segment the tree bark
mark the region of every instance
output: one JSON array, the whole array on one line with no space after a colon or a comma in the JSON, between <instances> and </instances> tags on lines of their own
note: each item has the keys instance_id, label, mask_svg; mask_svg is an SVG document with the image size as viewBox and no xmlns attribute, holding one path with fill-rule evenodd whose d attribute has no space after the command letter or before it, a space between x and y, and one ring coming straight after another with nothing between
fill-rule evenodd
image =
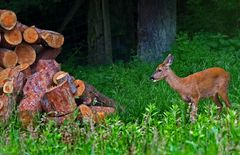
<instances>
[{"instance_id":1,"label":"tree bark","mask_svg":"<svg viewBox=\"0 0 240 155\"><path fill-rule=\"evenodd\" d=\"M33 120L37 113L42 111L41 100L42 98L45 94L48 88L52 83L52 78L54 74L60 70L60 66L53 60L41 60L36 67L37 68L36 70L37 72L31 75L27 80L26 84L25 84L23 89L24 99L22 100L21 101L19 106L18 107L19 114L20 120L24 126L28 126L32 124Z\"/></svg>"},{"instance_id":2,"label":"tree bark","mask_svg":"<svg viewBox=\"0 0 240 155\"><path fill-rule=\"evenodd\" d=\"M163 52L170 50L170 48L175 39L176 33L176 0L139 0L138 9L139 16L138 17L138 56L143 60L149 62L159 61L161 57Z\"/></svg>"},{"instance_id":3,"label":"tree bark","mask_svg":"<svg viewBox=\"0 0 240 155\"><path fill-rule=\"evenodd\" d=\"M91 0L93 1L89 1L88 22L88 63L92 65L103 64L111 64L112 62L111 46L111 42L107 43L104 41L109 40L111 40L110 30L109 21L109 17L106 15L109 13L105 12L108 10L104 4L105 14L104 12L105 17L103 19L103 15L102 0Z\"/></svg>"},{"instance_id":4,"label":"tree bark","mask_svg":"<svg viewBox=\"0 0 240 155\"><path fill-rule=\"evenodd\" d=\"M71 88L70 84L68 81L64 81L64 82L59 85L58 85L47 90L41 101L41 105L42 105L44 111L48 113L50 115L56 117L63 116L72 113L77 107L76 103L75 102L73 94L70 88Z\"/></svg>"},{"instance_id":5,"label":"tree bark","mask_svg":"<svg viewBox=\"0 0 240 155\"><path fill-rule=\"evenodd\" d=\"M109 1L107 0L102 0L102 4L103 20L104 34L104 38L105 52L107 57L105 57L105 61L109 62L111 65L112 61L112 49L111 32L110 18L109 11Z\"/></svg>"},{"instance_id":6,"label":"tree bark","mask_svg":"<svg viewBox=\"0 0 240 155\"><path fill-rule=\"evenodd\" d=\"M15 72L17 71L12 70L11 73L9 73L8 81L5 82L3 88L3 92L4 92L0 97L0 120L4 122L7 122L8 120L12 115L13 114L16 107L16 104L21 95L20 96L23 87L25 76L24 78L24 74L19 71Z\"/></svg>"},{"instance_id":7,"label":"tree bark","mask_svg":"<svg viewBox=\"0 0 240 155\"><path fill-rule=\"evenodd\" d=\"M36 68L33 68L32 71L34 72L38 72L42 71L47 70L51 73L51 77L57 72L61 70L60 68L60 64L59 64L54 60L39 60L36 66Z\"/></svg>"},{"instance_id":8,"label":"tree bark","mask_svg":"<svg viewBox=\"0 0 240 155\"><path fill-rule=\"evenodd\" d=\"M33 47L35 50L37 54L36 61L37 63L39 59L43 60L56 59L57 57L61 52L61 48L56 48L44 47L40 45L35 46Z\"/></svg>"},{"instance_id":9,"label":"tree bark","mask_svg":"<svg viewBox=\"0 0 240 155\"><path fill-rule=\"evenodd\" d=\"M112 40L114 59L120 59L126 61L132 60L131 59L131 55L136 54L132 52L134 51L135 52L136 51L137 43L137 39L136 34L137 34L136 30L137 26L137 22L136 18L137 8L135 5L137 4L137 0L125 1L121 0L123 1L108 1L110 2L110 6L112 18L111 17L112 29Z\"/></svg>"},{"instance_id":10,"label":"tree bark","mask_svg":"<svg viewBox=\"0 0 240 155\"><path fill-rule=\"evenodd\" d=\"M12 114L16 103L15 102L12 96L13 95L9 95L3 94L1 95L0 96L0 121L6 123L8 121Z\"/></svg>"}]
</instances>

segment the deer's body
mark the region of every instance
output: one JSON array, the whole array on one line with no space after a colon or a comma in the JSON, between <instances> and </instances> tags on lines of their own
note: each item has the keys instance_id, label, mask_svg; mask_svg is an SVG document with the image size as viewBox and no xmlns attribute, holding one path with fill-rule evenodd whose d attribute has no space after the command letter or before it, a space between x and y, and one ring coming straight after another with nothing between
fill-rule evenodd
<instances>
[{"instance_id":1,"label":"deer's body","mask_svg":"<svg viewBox=\"0 0 240 155\"><path fill-rule=\"evenodd\" d=\"M157 67L157 69L151 78L152 80L157 81L163 79L165 79L170 86L179 93L183 100L188 103L191 107L191 121L195 121L197 113L197 109L199 100L203 98L206 98L211 97L218 107L220 113L222 109L222 105L218 97L219 96L221 96L224 101L225 102L227 107L230 107L230 102L228 98L227 91L230 78L229 74L224 69L216 67L207 69L190 75L186 77L182 78L178 77L171 69L170 66L173 60L173 56L169 55L164 62Z\"/></svg>"}]
</instances>

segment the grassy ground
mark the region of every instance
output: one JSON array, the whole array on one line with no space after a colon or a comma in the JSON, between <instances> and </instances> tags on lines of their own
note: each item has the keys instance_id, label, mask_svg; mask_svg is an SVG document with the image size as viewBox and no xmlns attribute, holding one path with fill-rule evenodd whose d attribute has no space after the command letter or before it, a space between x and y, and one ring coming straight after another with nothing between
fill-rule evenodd
<instances>
[{"instance_id":1,"label":"grassy ground","mask_svg":"<svg viewBox=\"0 0 240 155\"><path fill-rule=\"evenodd\" d=\"M44 124L40 123L33 132L26 131L20 127L18 120L14 118L7 126L0 126L0 154L238 154L240 150L240 124L239 120L240 100L240 62L240 38L230 39L225 36L219 35L210 35L202 34L196 35L190 39L186 34L180 34L171 52L176 57L171 68L180 76L186 76L192 73L211 67L216 66L224 68L231 74L231 81L229 91L229 96L233 107L227 112L225 109L219 118L217 115L217 111L216 107L211 100L205 100L201 101L197 121L194 125L190 123L186 105L174 91L163 81L156 83L152 83L149 79L157 64L145 64L136 60L130 63L126 64L119 63L111 66L101 67L83 67L77 66L73 67L71 63L63 65L64 70L68 71L77 78L83 79L96 87L100 91L118 102L118 113L106 120L106 123L94 126L86 122L84 124L74 123L69 123L60 127L56 127L55 123Z\"/></svg>"}]
</instances>

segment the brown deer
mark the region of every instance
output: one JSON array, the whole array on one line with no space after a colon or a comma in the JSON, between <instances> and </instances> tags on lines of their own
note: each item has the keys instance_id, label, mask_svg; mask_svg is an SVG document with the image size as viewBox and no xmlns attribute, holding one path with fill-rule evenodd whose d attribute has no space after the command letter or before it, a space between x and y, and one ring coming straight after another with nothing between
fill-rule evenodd
<instances>
[{"instance_id":1,"label":"brown deer","mask_svg":"<svg viewBox=\"0 0 240 155\"><path fill-rule=\"evenodd\" d=\"M230 106L230 102L227 94L228 90L228 86L230 78L229 73L224 70L224 69L216 67L207 69L199 72L195 73L183 78L179 77L172 71L170 67L173 61L173 57L170 53L161 65L159 65L156 70L151 77L151 79L155 82L160 80L165 79L168 84L175 90L179 93L183 100L188 103L191 109L190 116L190 118L191 122L195 122L197 114L199 100L203 98L211 97L217 106L218 108L218 112L219 114L222 110L223 105L220 101L218 96L222 96L221 97L225 103L227 108L231 107Z\"/></svg>"}]
</instances>

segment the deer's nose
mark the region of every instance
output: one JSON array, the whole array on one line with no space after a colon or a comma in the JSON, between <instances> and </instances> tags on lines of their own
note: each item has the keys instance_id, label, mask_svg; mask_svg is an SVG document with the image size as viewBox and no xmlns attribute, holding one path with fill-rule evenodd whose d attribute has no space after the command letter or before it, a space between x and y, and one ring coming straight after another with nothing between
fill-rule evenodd
<instances>
[{"instance_id":1,"label":"deer's nose","mask_svg":"<svg viewBox=\"0 0 240 155\"><path fill-rule=\"evenodd\" d=\"M155 78L152 76L151 75L150 80L154 80Z\"/></svg>"}]
</instances>

